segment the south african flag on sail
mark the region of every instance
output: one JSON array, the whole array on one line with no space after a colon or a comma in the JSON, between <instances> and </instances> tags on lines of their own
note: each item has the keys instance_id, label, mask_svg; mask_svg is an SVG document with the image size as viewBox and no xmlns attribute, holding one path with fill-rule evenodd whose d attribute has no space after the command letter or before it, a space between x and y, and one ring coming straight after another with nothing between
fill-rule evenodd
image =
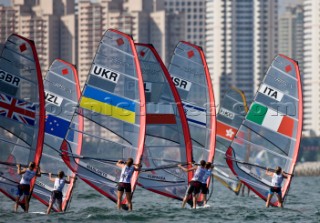
<instances>
[{"instance_id":1,"label":"south african flag on sail","mask_svg":"<svg viewBox=\"0 0 320 223\"><path fill-rule=\"evenodd\" d=\"M257 103L253 103L253 104L250 109L246 118L246 119L251 121L257 124L274 131L280 133L289 137L292 137L293 130L294 124L294 119L286 115L280 114L279 112L267 107Z\"/></svg>"}]
</instances>

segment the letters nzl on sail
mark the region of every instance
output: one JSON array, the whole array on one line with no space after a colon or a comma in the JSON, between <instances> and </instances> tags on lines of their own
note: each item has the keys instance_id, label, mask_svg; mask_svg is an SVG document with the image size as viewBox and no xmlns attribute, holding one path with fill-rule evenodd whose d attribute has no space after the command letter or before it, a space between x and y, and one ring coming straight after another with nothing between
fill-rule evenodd
<instances>
[{"instance_id":1,"label":"letters nzl on sail","mask_svg":"<svg viewBox=\"0 0 320 223\"><path fill-rule=\"evenodd\" d=\"M18 87L20 82L20 78L17 77L2 70L0 70L0 81L4 81L4 82L13 86Z\"/></svg>"},{"instance_id":2,"label":"letters nzl on sail","mask_svg":"<svg viewBox=\"0 0 320 223\"><path fill-rule=\"evenodd\" d=\"M45 91L45 101L52 104L59 106L60 106L63 100L64 99L48 91Z\"/></svg>"}]
</instances>

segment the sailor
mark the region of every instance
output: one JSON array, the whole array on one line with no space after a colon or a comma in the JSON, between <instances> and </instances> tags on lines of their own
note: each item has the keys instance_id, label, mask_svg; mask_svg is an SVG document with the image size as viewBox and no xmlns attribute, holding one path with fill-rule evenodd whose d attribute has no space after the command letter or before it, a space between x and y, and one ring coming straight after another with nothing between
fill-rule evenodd
<instances>
[{"instance_id":1,"label":"sailor","mask_svg":"<svg viewBox=\"0 0 320 223\"><path fill-rule=\"evenodd\" d=\"M207 162L205 166L205 170L206 170L204 175L202 179L201 192L203 196L203 205L205 206L207 202L207 201L206 197L209 191L207 183L208 178L212 175L212 171L214 167L211 162Z\"/></svg>"},{"instance_id":2,"label":"sailor","mask_svg":"<svg viewBox=\"0 0 320 223\"><path fill-rule=\"evenodd\" d=\"M272 177L271 184L271 186L269 192L266 203L266 207L269 207L269 205L274 193L278 194L277 195L278 201L278 207L283 207L283 202L282 197L281 186L283 179L288 177L288 174L283 171L282 171L281 167L278 166L275 170L275 173L274 171L270 171L268 167L265 174Z\"/></svg>"},{"instance_id":3,"label":"sailor","mask_svg":"<svg viewBox=\"0 0 320 223\"><path fill-rule=\"evenodd\" d=\"M24 201L25 207L24 211L28 213L29 207L30 184L31 180L36 176L41 176L40 167L37 168L37 170L34 162L30 162L28 168L25 168L21 169L21 165L19 164L17 164L17 173L20 175L22 175L22 177L18 186L16 201L14 208L14 211L17 212L17 211L21 196L24 195Z\"/></svg>"},{"instance_id":4,"label":"sailor","mask_svg":"<svg viewBox=\"0 0 320 223\"><path fill-rule=\"evenodd\" d=\"M190 168L185 168L180 164L177 166L180 168L184 171L187 172L196 170L193 177L186 192L185 196L182 203L182 208L184 208L190 194L192 194L193 204L193 208L195 209L196 207L197 199L200 192L202 183L201 183L206 171L205 167L206 163L204 160L201 160L200 162L200 166L194 166Z\"/></svg>"},{"instance_id":5,"label":"sailor","mask_svg":"<svg viewBox=\"0 0 320 223\"><path fill-rule=\"evenodd\" d=\"M57 176L56 178L52 178L52 173L49 173L49 180L52 182L54 182L54 188L51 195L48 208L47 210L47 214L50 214L51 209L55 201L57 200L58 206L58 211L61 212L62 212L62 205L63 195L62 191L65 185L66 184L70 184L70 178L71 177L67 176L67 179L64 179L65 174L64 171L59 171Z\"/></svg>"},{"instance_id":6,"label":"sailor","mask_svg":"<svg viewBox=\"0 0 320 223\"><path fill-rule=\"evenodd\" d=\"M132 199L131 180L134 171L140 171L141 167L141 164L133 164L133 160L132 158L128 158L126 162L120 160L115 164L119 167L122 168L122 169L118 185L117 202L117 208L121 210L121 202L124 191L126 194L128 209L130 211L132 211Z\"/></svg>"}]
</instances>

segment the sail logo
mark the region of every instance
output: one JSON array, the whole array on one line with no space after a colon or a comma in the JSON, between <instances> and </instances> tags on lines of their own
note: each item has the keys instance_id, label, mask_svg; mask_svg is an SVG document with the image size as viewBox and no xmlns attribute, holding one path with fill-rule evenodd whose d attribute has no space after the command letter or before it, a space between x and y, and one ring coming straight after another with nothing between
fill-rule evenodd
<instances>
[{"instance_id":1,"label":"sail logo","mask_svg":"<svg viewBox=\"0 0 320 223\"><path fill-rule=\"evenodd\" d=\"M101 78L105 79L114 83L117 83L120 77L121 76L117 73L106 68L104 68L95 64L92 69L91 72L92 74L100 77Z\"/></svg>"},{"instance_id":2,"label":"sail logo","mask_svg":"<svg viewBox=\"0 0 320 223\"><path fill-rule=\"evenodd\" d=\"M219 113L220 114L225 117L229 119L233 120L235 116L235 114L227 109L224 108L220 108Z\"/></svg>"},{"instance_id":3,"label":"sail logo","mask_svg":"<svg viewBox=\"0 0 320 223\"><path fill-rule=\"evenodd\" d=\"M50 92L46 91L45 92L45 101L52 104L59 106L60 106L63 100L64 99Z\"/></svg>"},{"instance_id":4,"label":"sail logo","mask_svg":"<svg viewBox=\"0 0 320 223\"><path fill-rule=\"evenodd\" d=\"M87 169L88 169L103 177L112 181L116 181L116 177L113 176L102 171L101 170L94 167L88 164L86 165Z\"/></svg>"},{"instance_id":5,"label":"sail logo","mask_svg":"<svg viewBox=\"0 0 320 223\"><path fill-rule=\"evenodd\" d=\"M2 70L0 70L0 81L3 81L13 86L18 87L20 82L20 78L17 77Z\"/></svg>"},{"instance_id":6,"label":"sail logo","mask_svg":"<svg viewBox=\"0 0 320 223\"><path fill-rule=\"evenodd\" d=\"M59 88L66 92L67 93L72 94L72 90L68 88L67 88L64 86L62 84L53 82L47 79L44 81L47 82L54 86L55 87Z\"/></svg>"},{"instance_id":7,"label":"sail logo","mask_svg":"<svg viewBox=\"0 0 320 223\"><path fill-rule=\"evenodd\" d=\"M206 120L206 110L203 108L192 106L194 105L183 104L184 111L186 115L187 120L189 123L190 124L194 124L204 126L206 126L207 121Z\"/></svg>"},{"instance_id":8,"label":"sail logo","mask_svg":"<svg viewBox=\"0 0 320 223\"><path fill-rule=\"evenodd\" d=\"M259 92L269 97L278 101L281 101L284 95L283 93L278 90L275 89L265 84L262 84L259 90Z\"/></svg>"},{"instance_id":9,"label":"sail logo","mask_svg":"<svg viewBox=\"0 0 320 223\"><path fill-rule=\"evenodd\" d=\"M152 175L149 174L148 176L147 174L147 178L158 180L163 181L167 180L166 179L166 178L162 176Z\"/></svg>"},{"instance_id":10,"label":"sail logo","mask_svg":"<svg viewBox=\"0 0 320 223\"><path fill-rule=\"evenodd\" d=\"M187 91L191 91L190 90L192 83L183 79L179 77L171 76L171 77L173 81L173 82L177 88Z\"/></svg>"}]
</instances>

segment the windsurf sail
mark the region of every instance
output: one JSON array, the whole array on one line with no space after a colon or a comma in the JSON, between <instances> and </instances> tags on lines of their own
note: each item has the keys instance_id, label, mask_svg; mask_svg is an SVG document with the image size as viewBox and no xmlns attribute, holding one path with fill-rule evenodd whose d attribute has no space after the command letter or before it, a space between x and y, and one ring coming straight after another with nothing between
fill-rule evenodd
<instances>
[{"instance_id":1,"label":"windsurf sail","mask_svg":"<svg viewBox=\"0 0 320 223\"><path fill-rule=\"evenodd\" d=\"M192 177L192 172L187 173L181 170L177 165L180 164L187 165L192 162L192 148L189 130L186 118L179 95L163 62L153 46L149 44L136 44L136 46L143 76L146 100L146 108L147 112L146 121L146 131L145 148L142 161L143 169L139 177L139 185L149 190L165 196L177 199L182 200L185 194L188 184Z\"/></svg>"},{"instance_id":2,"label":"windsurf sail","mask_svg":"<svg viewBox=\"0 0 320 223\"><path fill-rule=\"evenodd\" d=\"M193 158L196 163L198 163L202 160L213 163L215 150L216 120L215 102L214 97L212 84L209 71L203 51L200 47L190 43L182 41L180 41L175 49L168 69L172 79L179 93L187 119L189 126L192 145ZM208 188L210 183L210 177L207 181ZM199 196L199 201L203 201L203 198Z\"/></svg>"},{"instance_id":3,"label":"windsurf sail","mask_svg":"<svg viewBox=\"0 0 320 223\"><path fill-rule=\"evenodd\" d=\"M238 195L241 188L241 183L238 179L232 172L226 163L225 154L236 134L248 110L244 93L240 90L235 88L230 88L225 94L221 101L219 111L217 115L216 147L214 161L215 167L213 173L215 178L226 187L234 192ZM247 158L249 155L247 153Z\"/></svg>"},{"instance_id":4,"label":"windsurf sail","mask_svg":"<svg viewBox=\"0 0 320 223\"><path fill-rule=\"evenodd\" d=\"M168 70L181 98L189 126L192 141L193 157L198 164L202 160L212 162L214 157L215 147L216 122L215 115L215 104L211 79L203 51L200 47L184 41L180 41L174 51Z\"/></svg>"},{"instance_id":5,"label":"windsurf sail","mask_svg":"<svg viewBox=\"0 0 320 223\"><path fill-rule=\"evenodd\" d=\"M89 73L88 78L84 87L76 114L84 117L84 125L81 155L74 154L73 144L69 139L71 134L78 130L70 126L66 139L62 145L63 158L66 164L84 181L105 196L116 202L117 198L117 183L120 177L121 169L114 164L119 160L125 160L130 157L134 158L134 163L140 163L144 147L146 114L144 88L143 83L138 56L132 38L125 34L116 30L110 29L103 36L98 48ZM133 192L139 175L136 170L131 180L132 190ZM126 198L121 203L126 204Z\"/></svg>"},{"instance_id":6,"label":"windsurf sail","mask_svg":"<svg viewBox=\"0 0 320 223\"><path fill-rule=\"evenodd\" d=\"M79 79L77 71L74 66L60 59L56 59L52 64L48 71L44 81L46 109L46 120L44 144L40 166L42 171L48 173L53 173L52 178L57 177L57 171L64 171L66 176L71 176L70 180L70 184L65 184L63 191L62 211L66 210L71 199L73 189L75 185L74 183L75 175L65 164L61 157L60 147L65 137L70 124L77 130L70 134L68 139L74 146L73 154L80 155L82 142L83 120L82 116L76 116L72 119L74 113L81 95ZM37 178L33 193L32 195L48 207L51 194L53 190L53 182L50 181L48 174L42 174L42 178ZM55 203L53 210L58 211L58 207Z\"/></svg>"},{"instance_id":7,"label":"windsurf sail","mask_svg":"<svg viewBox=\"0 0 320 223\"><path fill-rule=\"evenodd\" d=\"M34 42L16 34L13 34L7 39L0 57L0 141L1 145L0 162L0 191L13 200L15 200L17 189L21 176L17 174L16 164L20 164L26 168L31 160L38 166L40 161L42 150L44 134L45 117L43 85L41 71ZM34 177L30 185L30 192L32 192L35 181ZM23 200L20 205L24 207Z\"/></svg>"},{"instance_id":8,"label":"windsurf sail","mask_svg":"<svg viewBox=\"0 0 320 223\"><path fill-rule=\"evenodd\" d=\"M299 68L297 62L281 54L275 57L262 82L246 116L226 154L227 163L233 172L240 180L260 197L266 201L271 184L271 177L265 174L265 169L270 168L275 169L278 165L286 172L290 174L293 173L298 154L302 127L302 119L303 115L302 104L302 94ZM292 179L292 174L283 182L282 189L282 194L283 198L286 196ZM278 204L277 200L274 196L270 203L276 207Z\"/></svg>"}]
</instances>

